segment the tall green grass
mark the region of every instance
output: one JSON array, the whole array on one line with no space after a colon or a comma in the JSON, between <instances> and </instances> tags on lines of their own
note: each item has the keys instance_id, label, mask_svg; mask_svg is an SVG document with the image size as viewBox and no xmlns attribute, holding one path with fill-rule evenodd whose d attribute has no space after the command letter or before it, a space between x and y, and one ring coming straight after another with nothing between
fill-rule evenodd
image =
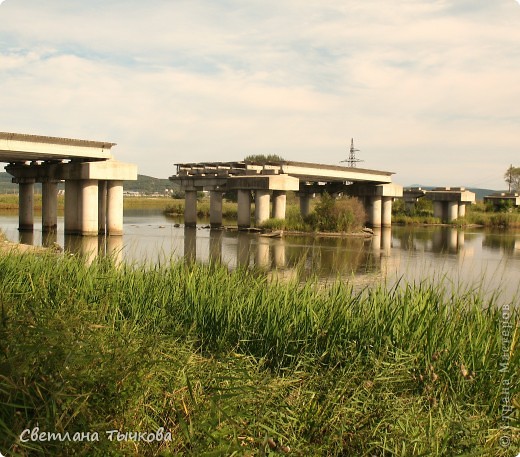
<instances>
[{"instance_id":1,"label":"tall green grass","mask_svg":"<svg viewBox=\"0 0 520 457\"><path fill-rule=\"evenodd\" d=\"M358 292L339 282L325 289L316 283L269 283L263 274L241 270L230 272L221 266L177 263L152 267L114 266L108 258L86 265L74 257L12 255L0 256L0 451L26 455L279 455L291 448L291 455L447 455L516 455L518 447L518 410L507 433L514 437L511 450L500 448L502 385L508 380L511 400L518 408L519 392L518 308L511 307L509 322L513 324L508 370L501 371L503 315L493 296L485 302L481 290L451 290L448 282L402 284L388 291L382 287ZM20 433L37 425L44 431L100 431L100 442L62 443L19 442ZM104 435L104 430L154 431L161 427L172 432L172 442L110 442Z\"/></svg>"}]
</instances>

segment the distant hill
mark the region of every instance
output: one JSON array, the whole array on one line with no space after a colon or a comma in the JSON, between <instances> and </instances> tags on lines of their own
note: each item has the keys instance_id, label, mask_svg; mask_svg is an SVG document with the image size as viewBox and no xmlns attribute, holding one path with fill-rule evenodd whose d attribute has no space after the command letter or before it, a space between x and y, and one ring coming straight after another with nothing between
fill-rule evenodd
<instances>
[{"instance_id":1,"label":"distant hill","mask_svg":"<svg viewBox=\"0 0 520 457\"><path fill-rule=\"evenodd\" d=\"M138 175L137 181L124 181L124 191L137 192L143 194L156 194L154 193L164 194L166 189L177 189L172 182L167 179L160 179L143 175ZM0 172L0 194L18 193L18 185L12 183L12 176L5 172ZM35 192L40 193L41 191L41 185L35 185Z\"/></svg>"},{"instance_id":2,"label":"distant hill","mask_svg":"<svg viewBox=\"0 0 520 457\"><path fill-rule=\"evenodd\" d=\"M498 192L504 192L490 189L474 188L470 188L466 187L466 190L473 192L476 194L476 200L483 200L484 197L493 193ZM420 187L423 189L427 190L431 190L438 186L425 186L418 184L413 184L409 186L405 186L406 188L413 187Z\"/></svg>"}]
</instances>

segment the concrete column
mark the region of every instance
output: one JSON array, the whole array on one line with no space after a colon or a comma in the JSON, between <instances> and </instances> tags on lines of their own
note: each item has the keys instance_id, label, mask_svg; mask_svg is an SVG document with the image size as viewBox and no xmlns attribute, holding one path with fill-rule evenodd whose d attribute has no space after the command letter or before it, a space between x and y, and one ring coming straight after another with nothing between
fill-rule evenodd
<instances>
[{"instance_id":1,"label":"concrete column","mask_svg":"<svg viewBox=\"0 0 520 457\"><path fill-rule=\"evenodd\" d=\"M392 197L382 197L382 226L385 227L389 227L391 226L392 218Z\"/></svg>"},{"instance_id":2,"label":"concrete column","mask_svg":"<svg viewBox=\"0 0 520 457\"><path fill-rule=\"evenodd\" d=\"M390 255L392 245L392 241L391 228L389 227L383 227L381 230L381 248L384 254L386 255Z\"/></svg>"},{"instance_id":3,"label":"concrete column","mask_svg":"<svg viewBox=\"0 0 520 457\"><path fill-rule=\"evenodd\" d=\"M107 211L107 190L108 186L107 181L98 181L98 212L99 234L106 235Z\"/></svg>"},{"instance_id":4,"label":"concrete column","mask_svg":"<svg viewBox=\"0 0 520 457\"><path fill-rule=\"evenodd\" d=\"M439 201L433 201L433 216L440 219L442 223L443 219L443 202Z\"/></svg>"},{"instance_id":5,"label":"concrete column","mask_svg":"<svg viewBox=\"0 0 520 457\"><path fill-rule=\"evenodd\" d=\"M42 234L42 246L47 247L53 247L56 243L57 245L57 232L56 230L53 230L49 231L44 231Z\"/></svg>"},{"instance_id":6,"label":"concrete column","mask_svg":"<svg viewBox=\"0 0 520 457\"><path fill-rule=\"evenodd\" d=\"M57 206L58 182L53 181L42 182L42 231L57 231Z\"/></svg>"},{"instance_id":7,"label":"concrete column","mask_svg":"<svg viewBox=\"0 0 520 457\"><path fill-rule=\"evenodd\" d=\"M20 244L33 245L34 245L34 231L32 230L23 230L19 232L19 240Z\"/></svg>"},{"instance_id":8,"label":"concrete column","mask_svg":"<svg viewBox=\"0 0 520 457\"><path fill-rule=\"evenodd\" d=\"M255 193L255 222L258 227L261 223L269 219L270 209L270 194L269 190L257 190Z\"/></svg>"},{"instance_id":9,"label":"concrete column","mask_svg":"<svg viewBox=\"0 0 520 457\"><path fill-rule=\"evenodd\" d=\"M31 231L33 230L34 220L33 210L34 202L34 181L32 182L28 181L28 182L19 183L19 230L22 231L28 230Z\"/></svg>"},{"instance_id":10,"label":"concrete column","mask_svg":"<svg viewBox=\"0 0 520 457\"><path fill-rule=\"evenodd\" d=\"M242 267L249 267L250 263L251 238L248 233L241 232L237 232L237 266Z\"/></svg>"},{"instance_id":11,"label":"concrete column","mask_svg":"<svg viewBox=\"0 0 520 457\"><path fill-rule=\"evenodd\" d=\"M185 193L185 200L184 221L185 227L196 227L197 217L197 191L191 190L187 190Z\"/></svg>"},{"instance_id":12,"label":"concrete column","mask_svg":"<svg viewBox=\"0 0 520 457\"><path fill-rule=\"evenodd\" d=\"M448 208L447 217L447 222L451 222L458 218L458 208L459 206L457 201L450 201L448 202L447 203L447 210Z\"/></svg>"},{"instance_id":13,"label":"concrete column","mask_svg":"<svg viewBox=\"0 0 520 457\"><path fill-rule=\"evenodd\" d=\"M79 215L79 181L73 180L65 180L65 212L64 216L65 232L67 234L76 234L79 230L79 221L78 223Z\"/></svg>"},{"instance_id":14,"label":"concrete column","mask_svg":"<svg viewBox=\"0 0 520 457\"><path fill-rule=\"evenodd\" d=\"M196 228L185 225L184 232L184 257L187 263L191 263L195 262L196 258Z\"/></svg>"},{"instance_id":15,"label":"concrete column","mask_svg":"<svg viewBox=\"0 0 520 457\"><path fill-rule=\"evenodd\" d=\"M249 190L245 190L239 189L237 193L238 200L238 219L237 223L239 228L249 228L251 223L251 195Z\"/></svg>"},{"instance_id":16,"label":"concrete column","mask_svg":"<svg viewBox=\"0 0 520 457\"><path fill-rule=\"evenodd\" d=\"M465 203L459 202L458 207L458 217L461 218L465 217L466 211L466 207Z\"/></svg>"},{"instance_id":17,"label":"concrete column","mask_svg":"<svg viewBox=\"0 0 520 457\"><path fill-rule=\"evenodd\" d=\"M79 180L80 202L80 212L79 214L80 230L81 235L87 236L98 235L99 228L98 219L98 180ZM88 244L90 250L91 244ZM96 250L97 248L97 242L96 244Z\"/></svg>"},{"instance_id":18,"label":"concrete column","mask_svg":"<svg viewBox=\"0 0 520 457\"><path fill-rule=\"evenodd\" d=\"M274 264L276 268L285 268L286 264L286 251L284 241L280 239L273 241L273 252Z\"/></svg>"},{"instance_id":19,"label":"concrete column","mask_svg":"<svg viewBox=\"0 0 520 457\"><path fill-rule=\"evenodd\" d=\"M270 265L270 247L269 240L264 237L257 237L257 244L256 257L255 261L256 267L263 268L268 268Z\"/></svg>"},{"instance_id":20,"label":"concrete column","mask_svg":"<svg viewBox=\"0 0 520 457\"><path fill-rule=\"evenodd\" d=\"M273 191L273 218L281 219L285 219L286 209L286 191Z\"/></svg>"},{"instance_id":21,"label":"concrete column","mask_svg":"<svg viewBox=\"0 0 520 457\"><path fill-rule=\"evenodd\" d=\"M222 259L222 254L223 232L220 230L210 230L209 241L209 258L210 262L215 263L220 263Z\"/></svg>"},{"instance_id":22,"label":"concrete column","mask_svg":"<svg viewBox=\"0 0 520 457\"><path fill-rule=\"evenodd\" d=\"M114 235L118 236L123 234L123 181L107 181L107 198L106 221L106 231L108 235Z\"/></svg>"},{"instance_id":23,"label":"concrete column","mask_svg":"<svg viewBox=\"0 0 520 457\"><path fill-rule=\"evenodd\" d=\"M311 198L310 194L304 193L300 193L299 197L300 203L300 210L302 217L307 217L310 213L310 202Z\"/></svg>"},{"instance_id":24,"label":"concrete column","mask_svg":"<svg viewBox=\"0 0 520 457\"><path fill-rule=\"evenodd\" d=\"M370 208L369 215L370 219L369 219L371 227L381 227L382 209L382 196L374 196L370 198Z\"/></svg>"},{"instance_id":25,"label":"concrete column","mask_svg":"<svg viewBox=\"0 0 520 457\"><path fill-rule=\"evenodd\" d=\"M222 201L223 193L220 191L210 191L210 224L211 228L220 228L222 225Z\"/></svg>"}]
</instances>

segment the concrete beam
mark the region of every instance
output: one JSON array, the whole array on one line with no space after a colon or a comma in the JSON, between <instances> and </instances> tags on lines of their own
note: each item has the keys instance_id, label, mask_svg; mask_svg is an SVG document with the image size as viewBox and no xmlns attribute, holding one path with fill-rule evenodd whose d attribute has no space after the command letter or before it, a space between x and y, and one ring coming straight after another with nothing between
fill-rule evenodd
<instances>
[{"instance_id":1,"label":"concrete beam","mask_svg":"<svg viewBox=\"0 0 520 457\"><path fill-rule=\"evenodd\" d=\"M228 178L228 188L231 189L267 190L294 191L299 191L299 182L298 178L293 177L286 175L258 175L256 176L234 176Z\"/></svg>"},{"instance_id":2,"label":"concrete beam","mask_svg":"<svg viewBox=\"0 0 520 457\"><path fill-rule=\"evenodd\" d=\"M365 184L360 184L354 183L347 189L348 195L352 196L367 197L379 196L382 197L392 197L394 198L403 197L403 186L394 183L377 185Z\"/></svg>"}]
</instances>

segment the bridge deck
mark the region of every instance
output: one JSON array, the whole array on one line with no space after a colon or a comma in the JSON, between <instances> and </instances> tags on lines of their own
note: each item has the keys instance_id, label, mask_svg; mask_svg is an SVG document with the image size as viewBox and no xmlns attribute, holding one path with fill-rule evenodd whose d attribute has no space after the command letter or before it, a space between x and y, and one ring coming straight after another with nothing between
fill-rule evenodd
<instances>
[{"instance_id":1,"label":"bridge deck","mask_svg":"<svg viewBox=\"0 0 520 457\"><path fill-rule=\"evenodd\" d=\"M286 174L297 178L301 181L314 182L340 182L349 181L353 182L392 183L392 172L312 163L289 161L285 161L281 163L269 163L263 164L251 162L209 162L177 164L177 176L171 178L192 177L220 177L248 175L277 174Z\"/></svg>"},{"instance_id":2,"label":"bridge deck","mask_svg":"<svg viewBox=\"0 0 520 457\"><path fill-rule=\"evenodd\" d=\"M86 161L99 160L107 160L112 158L111 149L115 143L93 141L52 137L3 132L0 132L0 162L18 163L28 161L82 160Z\"/></svg>"}]
</instances>

